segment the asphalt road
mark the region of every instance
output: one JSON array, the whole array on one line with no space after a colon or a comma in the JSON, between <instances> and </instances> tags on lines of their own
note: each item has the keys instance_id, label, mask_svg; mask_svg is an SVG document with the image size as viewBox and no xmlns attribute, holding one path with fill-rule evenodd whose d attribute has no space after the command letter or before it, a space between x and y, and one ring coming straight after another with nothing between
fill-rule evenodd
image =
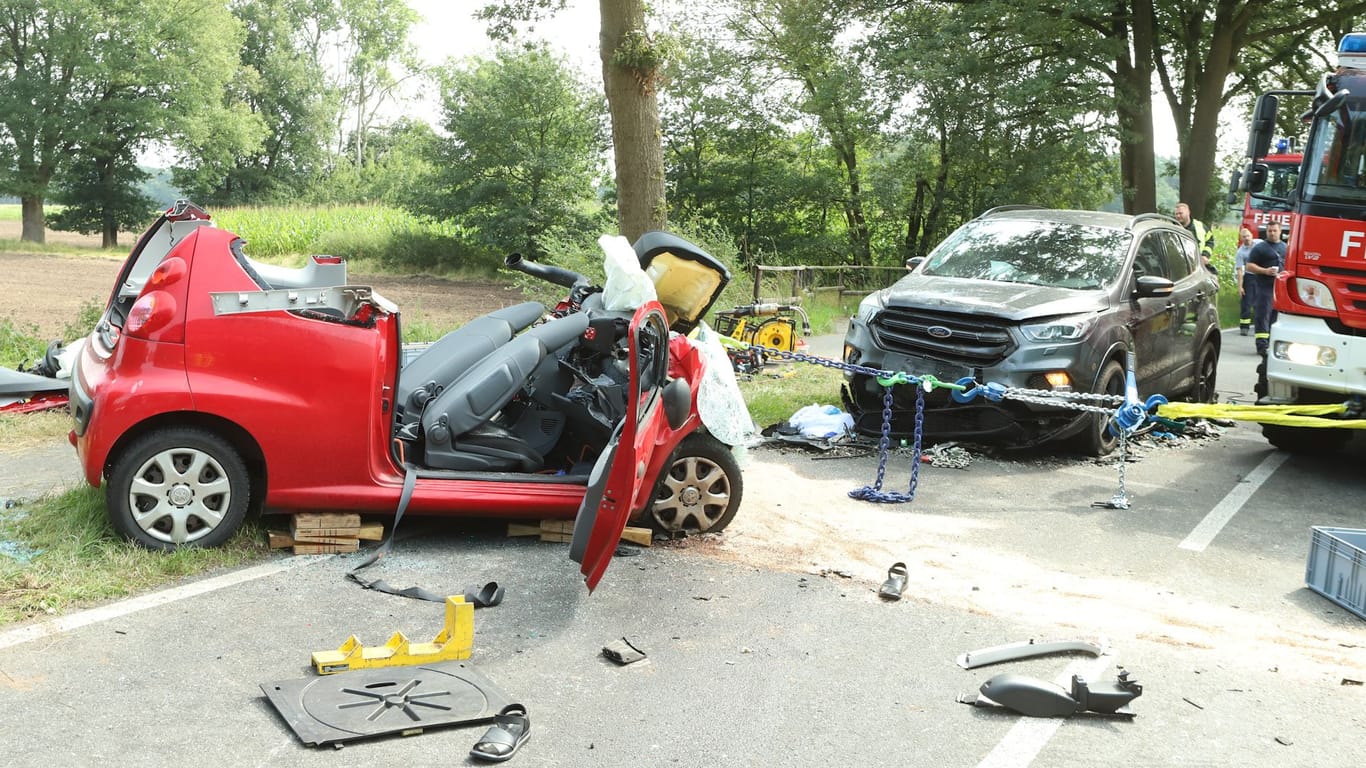
<instances>
[{"instance_id":1,"label":"asphalt road","mask_svg":"<svg viewBox=\"0 0 1366 768\"><path fill-rule=\"evenodd\" d=\"M1130 510L1092 508L1116 492L1119 465L1049 453L977 453L967 470L923 467L915 503L887 507L849 500L844 492L872 478L873 458L823 459L802 453L755 451L745 468L746 502L727 534L654 547L614 561L598 591L588 596L563 545L505 538L495 526L414 521L371 576L451 592L493 579L508 588L503 605L476 612L472 665L531 711L533 737L511 764L527 766L927 766L1327 766L1355 764L1366 728L1366 672L1366 622L1303 587L1310 525L1366 528L1365 438L1329 460L1273 452L1252 425L1237 425L1217 438L1143 447L1124 470ZM441 626L440 606L361 590L342 578L357 557L282 558L265 566L48 623L0 632L0 754L12 765L461 765L483 727L462 727L352 743L341 751L303 746L262 695L261 684L310 678L309 654L340 645L352 632L373 646L397 631L428 641ZM1145 686L1132 718L1031 719L964 706L955 699L1002 671L1065 682L1070 671L1096 682L1112 681L1121 666ZM1027 639L1105 638L1111 654L1054 656L965 671L954 663L963 651ZM1222 398L1251 401L1252 343L1228 333L1220 376ZM875 592L888 564L908 563L911 584L900 602L881 602ZM599 649L625 635L633 638L649 658L622 668L604 660ZM893 460L888 484L905 484L907 466Z\"/></svg>"}]
</instances>

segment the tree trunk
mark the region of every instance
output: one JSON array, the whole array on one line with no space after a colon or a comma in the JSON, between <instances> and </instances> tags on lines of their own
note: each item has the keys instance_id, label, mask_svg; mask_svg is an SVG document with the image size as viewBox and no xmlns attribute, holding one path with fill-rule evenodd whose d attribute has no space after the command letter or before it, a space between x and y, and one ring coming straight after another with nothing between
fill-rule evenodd
<instances>
[{"instance_id":1,"label":"tree trunk","mask_svg":"<svg viewBox=\"0 0 1366 768\"><path fill-rule=\"evenodd\" d=\"M1207 222L1211 182L1216 164L1218 124L1224 85L1230 72L1234 49L1231 25L1221 25L1216 21L1198 84L1189 127L1181 146L1180 169L1180 199L1189 204L1193 218ZM1183 133L1178 125L1178 136Z\"/></svg>"},{"instance_id":2,"label":"tree trunk","mask_svg":"<svg viewBox=\"0 0 1366 768\"><path fill-rule=\"evenodd\" d=\"M871 265L871 255L870 236L862 204L861 183L856 150L852 139L840 145L837 150L842 164L845 169L849 195L845 205L845 212L855 265Z\"/></svg>"},{"instance_id":3,"label":"tree trunk","mask_svg":"<svg viewBox=\"0 0 1366 768\"><path fill-rule=\"evenodd\" d=\"M646 34L644 3L640 0L599 0L601 19L600 45L605 93L610 111L618 203L618 217L621 234L633 241L646 231L663 228L667 219L663 154L656 91L658 62L655 57L642 55L652 51L652 44Z\"/></svg>"},{"instance_id":4,"label":"tree trunk","mask_svg":"<svg viewBox=\"0 0 1366 768\"><path fill-rule=\"evenodd\" d=\"M21 240L39 244L45 243L45 213L43 207L43 196L26 195L21 198L21 213L22 217Z\"/></svg>"},{"instance_id":5,"label":"tree trunk","mask_svg":"<svg viewBox=\"0 0 1366 768\"><path fill-rule=\"evenodd\" d=\"M1121 52L1116 60L1115 99L1119 130L1124 213L1133 214L1157 211L1156 196L1155 142L1152 118L1152 100L1153 52L1155 36L1155 22L1151 0L1135 0L1132 4L1133 22L1128 34L1132 37L1132 62L1128 51Z\"/></svg>"}]
</instances>

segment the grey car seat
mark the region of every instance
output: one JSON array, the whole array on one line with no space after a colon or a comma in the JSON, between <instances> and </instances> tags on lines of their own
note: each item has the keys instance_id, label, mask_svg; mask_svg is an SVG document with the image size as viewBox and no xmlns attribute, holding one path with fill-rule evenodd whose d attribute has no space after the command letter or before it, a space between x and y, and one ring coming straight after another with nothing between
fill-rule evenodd
<instances>
[{"instance_id":1,"label":"grey car seat","mask_svg":"<svg viewBox=\"0 0 1366 768\"><path fill-rule=\"evenodd\" d=\"M532 324L546 312L544 306L535 302L527 302L501 309L477 318L440 338L400 371L396 399L400 421L415 421L427 402L438 395L451 382L497 348L508 342L518 332Z\"/></svg>"},{"instance_id":2,"label":"grey car seat","mask_svg":"<svg viewBox=\"0 0 1366 768\"><path fill-rule=\"evenodd\" d=\"M424 465L435 468L469 471L504 471L535 472L544 465L544 457L525 438L491 421L528 382L547 356L576 341L588 327L589 318L584 312L550 321L525 332L487 355L448 385L424 409L420 424L424 440Z\"/></svg>"}]
</instances>

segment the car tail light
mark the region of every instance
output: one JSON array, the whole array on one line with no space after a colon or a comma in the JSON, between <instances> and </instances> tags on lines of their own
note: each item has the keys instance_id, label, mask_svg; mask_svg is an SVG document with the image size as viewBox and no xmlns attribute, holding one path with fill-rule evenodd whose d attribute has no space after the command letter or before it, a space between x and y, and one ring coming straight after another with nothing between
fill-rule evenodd
<instances>
[{"instance_id":1,"label":"car tail light","mask_svg":"<svg viewBox=\"0 0 1366 768\"><path fill-rule=\"evenodd\" d=\"M177 311L176 301L170 293L160 290L144 293L135 303L129 312L123 328L124 335L151 340L154 334L163 329L176 317ZM173 341L184 340L180 338L169 338L160 340Z\"/></svg>"},{"instance_id":2,"label":"car tail light","mask_svg":"<svg viewBox=\"0 0 1366 768\"><path fill-rule=\"evenodd\" d=\"M178 257L169 257L160 262L148 279L143 288L143 293L149 293L153 291L162 290L182 280L187 272L187 266L184 260Z\"/></svg>"}]
</instances>

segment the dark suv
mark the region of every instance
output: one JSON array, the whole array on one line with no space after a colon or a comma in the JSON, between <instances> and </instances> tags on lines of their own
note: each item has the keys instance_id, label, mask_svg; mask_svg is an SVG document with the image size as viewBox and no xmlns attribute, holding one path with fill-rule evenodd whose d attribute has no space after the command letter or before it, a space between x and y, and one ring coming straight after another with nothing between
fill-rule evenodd
<instances>
[{"instance_id":1,"label":"dark suv","mask_svg":"<svg viewBox=\"0 0 1366 768\"><path fill-rule=\"evenodd\" d=\"M863 300L845 338L844 357L847 363L953 381L966 377L1011 388L1123 394L1125 383L1125 352L1135 353L1138 391L1141 399L1156 393L1203 402L1213 401L1220 340L1215 302L1217 278L1201 266L1194 238L1170 217L1005 206L990 210L959 228L894 285ZM1107 455L1117 443L1101 415L1007 397L996 403L980 396L967 403L955 402L944 388L926 394L923 433L931 439L983 439L1025 445L1070 438L1087 455ZM849 374L843 397L860 433L881 433L884 389L870 376ZM907 436L914 431L915 390L905 386L894 388L892 433Z\"/></svg>"}]
</instances>

